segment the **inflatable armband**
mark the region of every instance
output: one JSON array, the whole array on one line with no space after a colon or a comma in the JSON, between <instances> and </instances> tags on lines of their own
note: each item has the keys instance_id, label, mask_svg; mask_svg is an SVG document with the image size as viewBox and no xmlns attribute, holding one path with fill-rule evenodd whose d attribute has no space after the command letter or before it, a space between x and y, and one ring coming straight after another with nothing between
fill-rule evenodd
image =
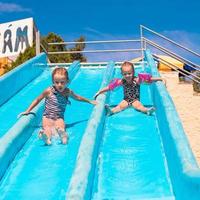
<instances>
[{"instance_id":1,"label":"inflatable armband","mask_svg":"<svg viewBox=\"0 0 200 200\"><path fill-rule=\"evenodd\" d=\"M143 82L147 83L151 83L152 81L151 82L152 75L147 73L140 73L138 74L139 82L139 83L143 83Z\"/></svg>"},{"instance_id":2,"label":"inflatable armband","mask_svg":"<svg viewBox=\"0 0 200 200\"><path fill-rule=\"evenodd\" d=\"M110 82L108 86L110 91L111 90L112 90L121 85L121 79L115 78L117 79L114 79Z\"/></svg>"}]
</instances>

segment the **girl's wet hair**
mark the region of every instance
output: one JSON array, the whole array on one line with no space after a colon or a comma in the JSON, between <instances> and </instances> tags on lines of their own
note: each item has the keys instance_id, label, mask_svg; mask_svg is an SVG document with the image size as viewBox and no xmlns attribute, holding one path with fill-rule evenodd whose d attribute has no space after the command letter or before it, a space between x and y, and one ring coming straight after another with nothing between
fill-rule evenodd
<instances>
[{"instance_id":1,"label":"girl's wet hair","mask_svg":"<svg viewBox=\"0 0 200 200\"><path fill-rule=\"evenodd\" d=\"M52 73L52 80L54 80L55 73L56 74L64 75L67 81L69 80L68 73L67 69L66 69L63 67L58 67L54 69Z\"/></svg>"},{"instance_id":2,"label":"girl's wet hair","mask_svg":"<svg viewBox=\"0 0 200 200\"><path fill-rule=\"evenodd\" d=\"M121 70L122 72L122 68L125 66L131 66L131 67L134 73L135 69L134 68L134 64L128 61L124 61L121 66Z\"/></svg>"}]
</instances>

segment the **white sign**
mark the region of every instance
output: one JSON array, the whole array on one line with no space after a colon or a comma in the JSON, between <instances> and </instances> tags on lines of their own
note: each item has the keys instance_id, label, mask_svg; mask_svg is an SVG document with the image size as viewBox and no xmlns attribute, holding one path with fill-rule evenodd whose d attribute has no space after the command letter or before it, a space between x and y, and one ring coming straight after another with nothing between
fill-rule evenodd
<instances>
[{"instance_id":1,"label":"white sign","mask_svg":"<svg viewBox=\"0 0 200 200\"><path fill-rule=\"evenodd\" d=\"M33 42L33 18L29 18L21 20L0 24L0 57L16 56L17 55L21 52L25 52L24 51L27 47L32 46Z\"/></svg>"}]
</instances>

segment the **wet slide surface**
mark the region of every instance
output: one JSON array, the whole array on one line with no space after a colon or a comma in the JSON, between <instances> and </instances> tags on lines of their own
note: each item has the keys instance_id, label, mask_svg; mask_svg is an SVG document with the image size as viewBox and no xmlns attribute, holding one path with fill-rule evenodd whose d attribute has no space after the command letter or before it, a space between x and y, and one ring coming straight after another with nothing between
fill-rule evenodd
<instances>
[{"instance_id":1,"label":"wet slide surface","mask_svg":"<svg viewBox=\"0 0 200 200\"><path fill-rule=\"evenodd\" d=\"M135 111L133 108L129 108L113 116L107 117L98 159L98 163L96 169L94 183L92 199L98 200L103 199L121 199L119 200L130 199L151 200L160 199L175 199L173 194L164 152L160 136L159 130L155 113L151 116ZM151 93L150 86L144 84L141 88L141 101L146 105L153 105L151 97ZM111 92L109 105L117 105L123 98L122 88L121 88ZM115 75L116 76L120 77L118 70Z\"/></svg>"},{"instance_id":2,"label":"wet slide surface","mask_svg":"<svg viewBox=\"0 0 200 200\"><path fill-rule=\"evenodd\" d=\"M11 200L16 199L24 200L31 199L46 199L51 200L65 199L66 190L73 171L80 142L85 129L93 107L92 105L70 99L71 105L66 108L65 119L68 133L70 138L68 145L61 145L59 138L53 138L53 142L52 146L44 146L43 142L39 140L37 134L41 127L35 127L34 133L17 155L15 159L9 168L1 183L0 189L1 199ZM71 89L76 93L91 99L96 91L99 89L102 79L104 70L98 69L80 69L69 87ZM35 85L27 85L27 87L31 87L30 91L33 95L35 91L42 88L44 84L40 82L40 78L36 79L32 82L36 81ZM49 80L50 84L50 77L49 76L45 82L45 86ZM26 90L25 86L24 90Z\"/></svg>"},{"instance_id":3,"label":"wet slide surface","mask_svg":"<svg viewBox=\"0 0 200 200\"><path fill-rule=\"evenodd\" d=\"M41 75L32 81L12 97L6 102L2 105L0 107L0 138L16 123L18 114L26 109L30 104L33 100L35 98L46 88L51 84L51 79L49 75L50 71L51 70L45 70Z\"/></svg>"}]
</instances>

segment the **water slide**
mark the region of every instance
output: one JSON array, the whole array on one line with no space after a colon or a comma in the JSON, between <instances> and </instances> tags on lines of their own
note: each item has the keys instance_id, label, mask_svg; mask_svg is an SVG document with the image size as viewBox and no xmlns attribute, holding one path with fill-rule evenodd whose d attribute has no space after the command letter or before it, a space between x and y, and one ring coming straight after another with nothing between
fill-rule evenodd
<instances>
[{"instance_id":1,"label":"water slide","mask_svg":"<svg viewBox=\"0 0 200 200\"><path fill-rule=\"evenodd\" d=\"M119 103L123 95L121 88L114 91L108 96L100 95L98 98L99 103L92 113L93 120L89 121L88 125L81 142L74 172L70 182L67 194L65 199L91 199L95 200L104 199L119 199L158 200L162 199L166 200L181 199L199 199L200 193L200 173L199 168L191 151L181 123L172 101L163 83L160 82L149 85L142 84L141 88L141 100L144 105L149 106L155 105L156 111L151 117L138 112L130 108L118 114L109 117L105 117L105 111L104 106L106 102L112 106L114 106ZM151 73L154 76L159 76L156 65L149 50L145 51L145 63L137 66L136 73L146 71ZM115 69L111 77L120 77L120 69ZM88 149L88 143L91 145ZM95 122L99 123L98 127Z\"/></svg>"},{"instance_id":2,"label":"water slide","mask_svg":"<svg viewBox=\"0 0 200 200\"><path fill-rule=\"evenodd\" d=\"M0 199L47 199L64 199L68 183L75 165L76 156L81 139L86 125L91 113L93 106L89 104L75 101L76 100L71 100L71 106L67 106L66 117L65 115L67 129L69 136L69 145L61 145L59 138L53 138L53 146L45 146L43 142L38 139L38 133L41 128L41 123L37 123L33 124L32 132L30 137L19 151L10 165L1 181L0 190ZM4 104L1 106L2 116L3 122L2 120L1 138L4 139L3 134L9 134L9 126L12 126L17 120L17 115L26 108L32 101L36 97L46 88L51 84L51 69L46 69L36 78L29 83ZM76 93L91 99L100 86L102 79L104 69L79 69L70 84L69 87ZM7 118L3 118L4 114L6 117L8 113L12 113ZM9 124L6 124L6 127L2 126L9 120ZM95 82L95 84L90 84L91 82ZM15 144L13 144L13 148L15 148ZM25 115L23 120L27 117Z\"/></svg>"},{"instance_id":3,"label":"water slide","mask_svg":"<svg viewBox=\"0 0 200 200\"><path fill-rule=\"evenodd\" d=\"M131 108L117 114L109 117L105 121L105 127L98 157L98 163L95 175L93 195L93 199L125 199L150 199L160 199L158 198L173 200L174 196L165 157L157 120L155 114L148 116ZM153 106L153 104L150 85L141 85L141 100L144 105ZM119 103L123 94L120 88L111 93L109 104L111 105L115 105ZM120 77L120 70L116 70L115 77ZM137 69L142 69L139 65Z\"/></svg>"},{"instance_id":4,"label":"water slide","mask_svg":"<svg viewBox=\"0 0 200 200\"><path fill-rule=\"evenodd\" d=\"M157 83L141 86L141 101L147 106L156 106L156 112L150 117L131 108L110 117L106 116L104 107L107 102L112 106L118 104L122 97L122 90L118 89L110 93L100 95L97 99L99 103L94 108L90 105L74 101L66 110L66 124L70 139L68 145L61 145L58 138L53 138L53 146L45 146L36 136L41 127L39 118L42 112L41 105L35 111L38 117L30 116L16 120L17 114L21 111L45 88L51 83L50 70L41 66L42 71L12 95L8 96L6 101L1 104L0 111L2 117L6 116L4 123L0 124L0 175L1 179L0 190L0 199L70 199L74 200L91 199L97 200L108 199L121 199L156 200L160 199L169 200L179 199L184 200L191 199L198 200L200 195L200 175L198 167L191 151L172 101L162 83ZM105 69L89 68L81 68L76 70L77 66L71 66L71 79L70 88L81 95L91 98L98 89L105 86L114 77L121 77L120 72L111 61ZM145 65L136 65L136 74L149 67L153 76L159 75L151 55L147 50L145 54ZM41 60L32 62L36 65L41 64ZM6 117L9 111L11 117ZM6 121L10 122L4 126Z\"/></svg>"}]
</instances>

